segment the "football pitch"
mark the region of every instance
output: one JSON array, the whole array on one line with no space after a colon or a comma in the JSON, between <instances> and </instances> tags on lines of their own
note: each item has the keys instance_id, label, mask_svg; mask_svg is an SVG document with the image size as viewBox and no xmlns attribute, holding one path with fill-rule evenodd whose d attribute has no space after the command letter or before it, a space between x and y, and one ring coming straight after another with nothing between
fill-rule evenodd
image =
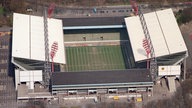
<instances>
[{"instance_id":1,"label":"football pitch","mask_svg":"<svg viewBox=\"0 0 192 108\"><path fill-rule=\"evenodd\" d=\"M65 66L65 71L83 71L100 70L115 70L128 69L134 66L134 62L133 57L128 46L124 45L115 45L113 46L90 46L72 47L66 47L66 53L67 63Z\"/></svg>"}]
</instances>

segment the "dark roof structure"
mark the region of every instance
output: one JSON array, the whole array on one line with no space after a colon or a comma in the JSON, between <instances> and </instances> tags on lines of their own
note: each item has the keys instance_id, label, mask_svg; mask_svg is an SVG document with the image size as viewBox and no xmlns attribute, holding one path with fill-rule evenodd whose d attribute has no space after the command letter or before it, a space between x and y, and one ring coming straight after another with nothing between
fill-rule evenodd
<instances>
[{"instance_id":1,"label":"dark roof structure","mask_svg":"<svg viewBox=\"0 0 192 108\"><path fill-rule=\"evenodd\" d=\"M130 69L128 70L122 70L104 71L100 71L82 72L56 72L52 74L52 85L80 85L89 84L87 85L96 84L103 84L120 83L127 83L152 82L152 81L149 70L147 69Z\"/></svg>"},{"instance_id":2,"label":"dark roof structure","mask_svg":"<svg viewBox=\"0 0 192 108\"><path fill-rule=\"evenodd\" d=\"M124 16L121 16L117 17L94 17L78 18L65 18L61 19L63 20L63 26L66 27L71 26L69 27L74 26L95 26L110 25L125 25L124 18Z\"/></svg>"}]
</instances>

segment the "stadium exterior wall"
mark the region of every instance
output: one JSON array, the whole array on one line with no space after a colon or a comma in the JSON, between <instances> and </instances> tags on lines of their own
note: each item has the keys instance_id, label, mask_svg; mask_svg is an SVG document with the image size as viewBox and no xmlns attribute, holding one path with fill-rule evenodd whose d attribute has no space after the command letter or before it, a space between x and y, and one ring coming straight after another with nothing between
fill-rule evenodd
<instances>
[{"instance_id":1,"label":"stadium exterior wall","mask_svg":"<svg viewBox=\"0 0 192 108\"><path fill-rule=\"evenodd\" d=\"M118 94L124 93L122 94L143 93L148 93L148 95L152 96L153 92L153 83L148 69L129 69L127 70L123 70L103 71L96 71L88 72L90 71L80 72L59 72L53 73L52 78L52 94L55 95L61 94L65 96L74 95L88 95L92 94L96 95L103 94L109 94L113 93Z\"/></svg>"},{"instance_id":2,"label":"stadium exterior wall","mask_svg":"<svg viewBox=\"0 0 192 108\"><path fill-rule=\"evenodd\" d=\"M62 94L66 96L73 95L85 95L96 94L94 95L103 94L109 94L113 93L118 94L123 94L127 93L128 94L143 93L148 93L148 95L152 96L153 92L153 84L152 82L144 83L141 82L140 84L139 82L137 83L117 84L106 84L97 85L97 86L93 84L94 85L90 85L78 87L77 85L71 85L71 87L63 87L62 85L58 86L52 85L52 93L53 95ZM90 92L93 91L94 91L94 93Z\"/></svg>"}]
</instances>

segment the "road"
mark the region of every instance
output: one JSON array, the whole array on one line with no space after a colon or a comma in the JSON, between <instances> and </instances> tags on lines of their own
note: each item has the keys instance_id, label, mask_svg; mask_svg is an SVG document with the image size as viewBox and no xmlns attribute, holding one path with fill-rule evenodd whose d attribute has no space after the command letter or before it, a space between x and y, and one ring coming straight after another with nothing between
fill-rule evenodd
<instances>
[{"instance_id":1,"label":"road","mask_svg":"<svg viewBox=\"0 0 192 108\"><path fill-rule=\"evenodd\" d=\"M65 6L65 7L61 5L56 5L56 7L54 11L53 17L55 18L59 18L82 17L96 17L117 16L128 16L133 15L132 5L127 5L109 6L103 6L89 7L91 6L86 7L82 7L78 6L79 7ZM178 4L168 5L162 5L144 4L140 4L141 9L143 13L146 13L151 12L156 10L160 10L168 8L172 8L174 12L175 11L179 11L177 10L189 7L192 7L192 4L180 3L176 3ZM42 16L43 10L43 4L35 6L37 7L37 12L35 11L34 10L33 14Z\"/></svg>"}]
</instances>

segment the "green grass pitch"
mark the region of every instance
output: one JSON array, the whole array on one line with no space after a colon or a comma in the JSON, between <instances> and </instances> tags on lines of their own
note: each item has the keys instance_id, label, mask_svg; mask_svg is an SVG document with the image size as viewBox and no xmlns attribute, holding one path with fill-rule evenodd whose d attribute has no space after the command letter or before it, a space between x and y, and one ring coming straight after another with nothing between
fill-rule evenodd
<instances>
[{"instance_id":1,"label":"green grass pitch","mask_svg":"<svg viewBox=\"0 0 192 108\"><path fill-rule=\"evenodd\" d=\"M131 54L125 53L129 49L126 47L124 47L116 45L117 46L92 46L74 47L66 47L66 53L67 63L65 67L65 71L80 71L99 70L113 70L126 69L131 65L129 64L133 64L133 63L129 56ZM122 51L123 50L125 51Z\"/></svg>"}]
</instances>

